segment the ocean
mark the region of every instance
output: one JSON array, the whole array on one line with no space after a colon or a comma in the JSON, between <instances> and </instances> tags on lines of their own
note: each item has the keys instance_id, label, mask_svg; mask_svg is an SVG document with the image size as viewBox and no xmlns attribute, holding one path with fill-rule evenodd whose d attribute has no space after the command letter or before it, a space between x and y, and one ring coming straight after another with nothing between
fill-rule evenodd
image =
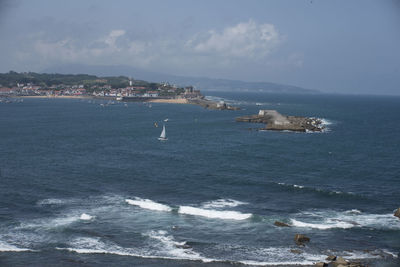
<instances>
[{"instance_id":1,"label":"ocean","mask_svg":"<svg viewBox=\"0 0 400 267\"><path fill-rule=\"evenodd\" d=\"M0 266L272 266L311 265L331 255L367 262L371 266L398 266L400 247L400 219L393 216L394 210L400 207L400 97L332 95L296 95L256 93L205 92L208 98L225 102L241 107L240 111L207 110L195 105L171 104L118 103L107 105L106 101L82 99L27 99L0 104ZM235 122L235 117L259 113L258 109L275 109L284 114L322 118L327 129L321 133L306 133L258 131L264 125ZM294 234L305 234L312 240L303 247L296 246ZM164 123L168 141L157 141ZM274 221L284 221L292 227L276 227Z\"/></svg>"}]
</instances>

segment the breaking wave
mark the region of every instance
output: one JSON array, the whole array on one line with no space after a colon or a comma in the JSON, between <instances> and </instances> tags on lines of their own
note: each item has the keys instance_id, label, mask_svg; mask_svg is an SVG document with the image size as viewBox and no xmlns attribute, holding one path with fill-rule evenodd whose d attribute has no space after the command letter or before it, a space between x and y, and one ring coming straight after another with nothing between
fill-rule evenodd
<instances>
[{"instance_id":1,"label":"breaking wave","mask_svg":"<svg viewBox=\"0 0 400 267\"><path fill-rule=\"evenodd\" d=\"M235 211L224 211L208 209L199 208L188 206L180 206L177 213L191 215L195 216L199 216L216 219L221 219L240 220L244 220L249 218L253 215L250 213L242 213Z\"/></svg>"},{"instance_id":2,"label":"breaking wave","mask_svg":"<svg viewBox=\"0 0 400 267\"><path fill-rule=\"evenodd\" d=\"M248 203L235 200L231 199L217 199L217 200L205 202L202 206L204 208L217 208L232 207L236 207L236 206L248 204Z\"/></svg>"},{"instance_id":3,"label":"breaking wave","mask_svg":"<svg viewBox=\"0 0 400 267\"><path fill-rule=\"evenodd\" d=\"M158 211L168 211L166 212L172 211L172 208L166 205L158 203L148 199L142 199L137 197L136 196L134 200L130 199L127 199L125 200L128 204L138 206L144 209L146 209Z\"/></svg>"},{"instance_id":4,"label":"breaking wave","mask_svg":"<svg viewBox=\"0 0 400 267\"><path fill-rule=\"evenodd\" d=\"M94 216L88 215L90 214L82 213L80 217L79 216L80 220L90 221L89 220L95 219L94 218Z\"/></svg>"},{"instance_id":5,"label":"breaking wave","mask_svg":"<svg viewBox=\"0 0 400 267\"><path fill-rule=\"evenodd\" d=\"M309 223L303 222L293 219L291 219L291 224L296 227L302 227L319 229L324 230L334 228L340 228L345 229L354 227L354 224L346 222L340 221L342 222L337 222L327 219L324 223L318 224L320 223Z\"/></svg>"},{"instance_id":6,"label":"breaking wave","mask_svg":"<svg viewBox=\"0 0 400 267\"><path fill-rule=\"evenodd\" d=\"M153 248L129 248L118 246L117 244L110 242L105 243L98 238L83 237L77 238L70 242L71 247L64 248L58 247L56 249L70 251L82 254L111 254L123 256L130 256L144 258L183 260L194 260L206 262L210 262L215 260L206 258L195 252L190 248L184 248L184 242L178 242L174 240L172 236L168 236L165 231L152 231L145 236L158 241Z\"/></svg>"},{"instance_id":7,"label":"breaking wave","mask_svg":"<svg viewBox=\"0 0 400 267\"><path fill-rule=\"evenodd\" d=\"M15 246L2 241L0 241L0 252L18 252L31 251L35 251L33 250L24 248L20 248Z\"/></svg>"},{"instance_id":8,"label":"breaking wave","mask_svg":"<svg viewBox=\"0 0 400 267\"><path fill-rule=\"evenodd\" d=\"M347 229L355 227L364 228L381 229L400 230L400 221L391 214L374 214L362 213L361 211L353 209L344 212L332 211L326 211L306 212L298 214L295 218L290 219L293 226L298 227L311 228L325 230L335 228Z\"/></svg>"},{"instance_id":9,"label":"breaking wave","mask_svg":"<svg viewBox=\"0 0 400 267\"><path fill-rule=\"evenodd\" d=\"M151 231L142 235L157 242L150 245L152 246L145 248L128 248L119 246L114 243L102 241L98 238L81 237L75 239L69 244L71 247L62 248L57 246L57 250L65 250L82 254L111 254L123 256L130 256L143 258L200 261L205 263L214 262L222 262L236 264L263 266L288 265L310 265L316 262L324 259L327 255L318 255L306 253L298 254L294 254L290 252L290 248L267 248L261 249L237 248L234 250L239 252L225 258L211 258L203 256L199 253L194 251L191 247L187 245L185 241L181 242L176 241L173 236L162 230ZM250 258L245 260L240 258Z\"/></svg>"}]
</instances>

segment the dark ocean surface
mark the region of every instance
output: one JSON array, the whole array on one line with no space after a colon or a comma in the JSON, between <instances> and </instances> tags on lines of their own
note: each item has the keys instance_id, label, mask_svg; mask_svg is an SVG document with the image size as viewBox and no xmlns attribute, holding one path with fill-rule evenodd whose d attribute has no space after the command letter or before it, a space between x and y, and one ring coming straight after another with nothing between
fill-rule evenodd
<instances>
[{"instance_id":1,"label":"dark ocean surface","mask_svg":"<svg viewBox=\"0 0 400 267\"><path fill-rule=\"evenodd\" d=\"M0 266L174 266L309 265L332 254L365 261L372 266L399 266L400 220L392 215L400 205L400 97L323 95L281 95L275 94L206 92L213 99L221 99L241 107L241 111L211 111L194 105L129 103L101 106L106 101L70 99L26 99L0 103ZM234 117L258 113L258 109L275 109L284 114L323 118L327 128L324 133L304 133L256 131L264 125L235 122ZM312 240L304 247L298 247L293 240L295 233L307 234ZM157 141L165 122L168 141ZM277 219L293 226L281 228L273 225ZM290 249L300 249L302 254L293 253Z\"/></svg>"}]
</instances>

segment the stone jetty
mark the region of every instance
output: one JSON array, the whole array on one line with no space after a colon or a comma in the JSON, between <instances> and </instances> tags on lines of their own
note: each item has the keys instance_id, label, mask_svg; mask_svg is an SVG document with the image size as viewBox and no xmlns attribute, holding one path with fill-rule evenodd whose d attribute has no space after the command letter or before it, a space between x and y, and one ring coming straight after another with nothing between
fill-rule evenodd
<instances>
[{"instance_id":1,"label":"stone jetty","mask_svg":"<svg viewBox=\"0 0 400 267\"><path fill-rule=\"evenodd\" d=\"M281 114L275 110L260 110L258 114L239 117L235 118L237 122L243 122L262 123L266 124L266 127L260 130L270 130L285 131L283 130L304 132L308 131L315 132L319 132L323 131L324 127L321 120L316 118L312 118L297 116L287 116Z\"/></svg>"}]
</instances>

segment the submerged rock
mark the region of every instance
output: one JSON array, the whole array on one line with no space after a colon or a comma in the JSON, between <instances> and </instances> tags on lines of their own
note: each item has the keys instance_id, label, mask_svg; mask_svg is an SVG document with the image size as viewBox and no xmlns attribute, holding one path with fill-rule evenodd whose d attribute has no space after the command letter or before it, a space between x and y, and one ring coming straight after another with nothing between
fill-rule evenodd
<instances>
[{"instance_id":1,"label":"submerged rock","mask_svg":"<svg viewBox=\"0 0 400 267\"><path fill-rule=\"evenodd\" d=\"M275 226L282 227L290 227L290 225L279 221L275 221L274 224Z\"/></svg>"},{"instance_id":2,"label":"submerged rock","mask_svg":"<svg viewBox=\"0 0 400 267\"><path fill-rule=\"evenodd\" d=\"M303 253L303 251L296 249L291 249L290 252L295 254L299 254Z\"/></svg>"},{"instance_id":3,"label":"submerged rock","mask_svg":"<svg viewBox=\"0 0 400 267\"><path fill-rule=\"evenodd\" d=\"M310 238L304 235L300 234L296 234L294 238L295 242L298 244L302 244L306 242L309 242L310 240Z\"/></svg>"},{"instance_id":4,"label":"submerged rock","mask_svg":"<svg viewBox=\"0 0 400 267\"><path fill-rule=\"evenodd\" d=\"M323 262L317 262L317 264L316 262L314 266L317 267L325 267L329 265Z\"/></svg>"}]
</instances>

